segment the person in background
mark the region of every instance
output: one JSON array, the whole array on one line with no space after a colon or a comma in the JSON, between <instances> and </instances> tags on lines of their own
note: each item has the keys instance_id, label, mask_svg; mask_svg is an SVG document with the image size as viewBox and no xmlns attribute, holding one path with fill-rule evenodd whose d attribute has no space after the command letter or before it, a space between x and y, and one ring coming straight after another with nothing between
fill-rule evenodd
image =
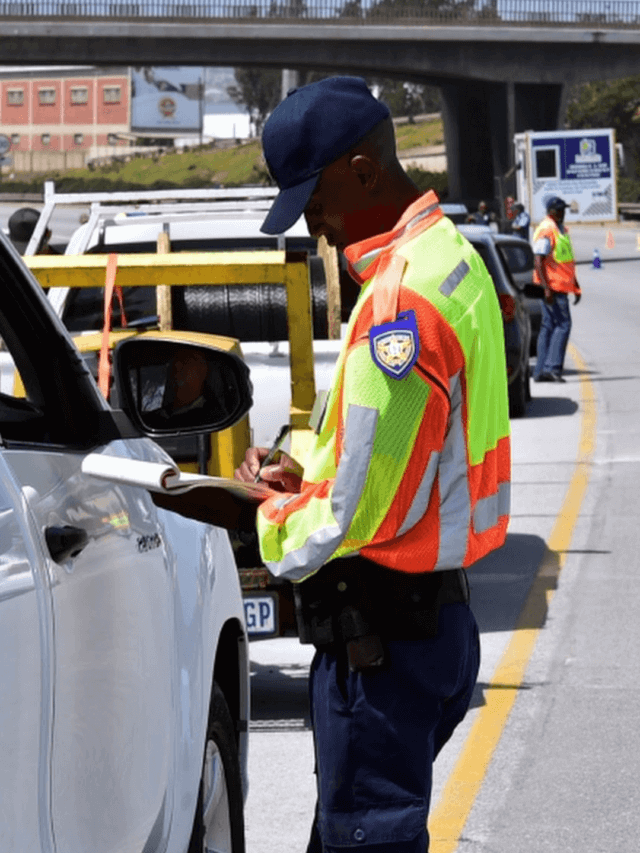
<instances>
[{"instance_id":1,"label":"person in background","mask_svg":"<svg viewBox=\"0 0 640 853\"><path fill-rule=\"evenodd\" d=\"M574 293L574 306L581 300L581 290L576 277L574 253L568 232L564 225L565 210L568 205L562 198L555 196L548 200L546 205L547 215L537 227L533 239L534 265L534 283L543 285L544 297L542 301L542 319L537 344L537 359L533 374L534 382L566 382L562 374L566 349L572 325L568 295Z\"/></svg>"},{"instance_id":2,"label":"person in background","mask_svg":"<svg viewBox=\"0 0 640 853\"><path fill-rule=\"evenodd\" d=\"M24 207L14 212L9 219L8 224L9 237L19 253L24 255L41 213L37 210L29 207ZM51 230L47 228L44 233L35 254L60 254L48 244L51 237Z\"/></svg>"},{"instance_id":3,"label":"person in background","mask_svg":"<svg viewBox=\"0 0 640 853\"><path fill-rule=\"evenodd\" d=\"M482 200L478 204L477 211L471 215L471 221L476 224L485 225L490 225L493 219L491 212L489 211L487 203Z\"/></svg>"},{"instance_id":4,"label":"person in background","mask_svg":"<svg viewBox=\"0 0 640 853\"><path fill-rule=\"evenodd\" d=\"M530 222L530 215L525 211L524 207L520 202L512 206L515 213L515 217L512 221L511 226L512 233L517 235L528 241L529 240Z\"/></svg>"}]
</instances>

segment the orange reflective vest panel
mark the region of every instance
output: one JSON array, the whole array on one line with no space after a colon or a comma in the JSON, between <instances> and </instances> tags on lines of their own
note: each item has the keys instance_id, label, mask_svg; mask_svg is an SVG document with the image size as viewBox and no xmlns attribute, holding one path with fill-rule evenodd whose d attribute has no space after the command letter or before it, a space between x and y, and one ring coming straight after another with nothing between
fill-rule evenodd
<instances>
[{"instance_id":1,"label":"orange reflective vest panel","mask_svg":"<svg viewBox=\"0 0 640 853\"><path fill-rule=\"evenodd\" d=\"M536 229L533 239L534 249L536 241L547 238L551 247L551 252L542 258L542 265L550 288L556 292L567 293L580 292L576 279L574 251L567 231L561 232L555 220L548 215ZM542 283L538 272L534 268L533 280L537 285Z\"/></svg>"},{"instance_id":2,"label":"orange reflective vest panel","mask_svg":"<svg viewBox=\"0 0 640 853\"><path fill-rule=\"evenodd\" d=\"M352 313L323 414L305 464L301 493L272 496L258 510L258 528L262 557L272 574L302 581L331 559L357 553L381 565L408 573L466 567L504 543L508 523L510 484L510 445L503 324L494 285L479 255L440 210L436 195L430 191L409 207L393 231L353 245L346 250L352 275L363 285L360 297Z\"/></svg>"}]
</instances>

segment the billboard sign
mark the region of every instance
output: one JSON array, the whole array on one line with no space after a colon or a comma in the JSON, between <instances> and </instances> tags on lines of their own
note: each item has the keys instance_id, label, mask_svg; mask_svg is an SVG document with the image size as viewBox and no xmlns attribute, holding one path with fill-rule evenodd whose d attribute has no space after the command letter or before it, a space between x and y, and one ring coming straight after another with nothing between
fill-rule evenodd
<instances>
[{"instance_id":1,"label":"billboard sign","mask_svg":"<svg viewBox=\"0 0 640 853\"><path fill-rule=\"evenodd\" d=\"M518 173L518 197L530 214L532 221L539 222L546 214L546 201L553 196L560 196L569 204L565 216L567 222L609 221L617 219L616 162L614 133L612 129L579 129L579 130L527 132L515 136L516 162L520 167Z\"/></svg>"},{"instance_id":2,"label":"billboard sign","mask_svg":"<svg viewBox=\"0 0 640 853\"><path fill-rule=\"evenodd\" d=\"M185 133L199 133L202 125L202 90L205 70L201 67L144 67L132 69L131 126L132 133L157 134L169 133L173 135Z\"/></svg>"}]
</instances>

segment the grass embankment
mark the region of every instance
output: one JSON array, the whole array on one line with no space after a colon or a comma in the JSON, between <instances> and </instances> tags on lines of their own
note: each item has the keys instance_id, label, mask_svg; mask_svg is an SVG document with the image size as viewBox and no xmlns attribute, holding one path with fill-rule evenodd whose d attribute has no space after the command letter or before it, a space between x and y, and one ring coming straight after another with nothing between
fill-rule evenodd
<instances>
[{"instance_id":1,"label":"grass embankment","mask_svg":"<svg viewBox=\"0 0 640 853\"><path fill-rule=\"evenodd\" d=\"M53 180L59 192L104 191L147 189L191 188L214 186L228 187L269 182L258 139L228 148L218 148L207 146L178 153L168 152L152 156L135 156L128 162L116 162L103 166L50 173L46 175L26 176L20 180L9 181L5 179L1 182L3 192L40 192L45 180ZM396 130L399 151L424 146L441 144L443 137L441 119L431 119L413 124L400 125ZM414 179L424 176L430 186L435 186L435 181L429 182L427 176L433 175L422 170L411 170ZM446 175L434 175L441 184Z\"/></svg>"}]
</instances>

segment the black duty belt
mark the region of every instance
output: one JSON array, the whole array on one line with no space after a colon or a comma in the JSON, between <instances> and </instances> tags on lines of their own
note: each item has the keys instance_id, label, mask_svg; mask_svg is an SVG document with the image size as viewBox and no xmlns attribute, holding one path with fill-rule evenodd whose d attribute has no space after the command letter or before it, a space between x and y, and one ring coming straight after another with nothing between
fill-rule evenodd
<instances>
[{"instance_id":1,"label":"black duty belt","mask_svg":"<svg viewBox=\"0 0 640 853\"><path fill-rule=\"evenodd\" d=\"M388 569L359 556L332 561L307 580L293 585L299 633L301 642L312 643L319 648L335 648L358 641L365 651L370 638L382 645L387 640L406 639L420 639L435 636L438 629L438 613L444 603L469 603L469 587L465 571L461 569L414 574ZM365 652L375 657L375 650ZM365 667L351 666L356 669Z\"/></svg>"}]
</instances>

